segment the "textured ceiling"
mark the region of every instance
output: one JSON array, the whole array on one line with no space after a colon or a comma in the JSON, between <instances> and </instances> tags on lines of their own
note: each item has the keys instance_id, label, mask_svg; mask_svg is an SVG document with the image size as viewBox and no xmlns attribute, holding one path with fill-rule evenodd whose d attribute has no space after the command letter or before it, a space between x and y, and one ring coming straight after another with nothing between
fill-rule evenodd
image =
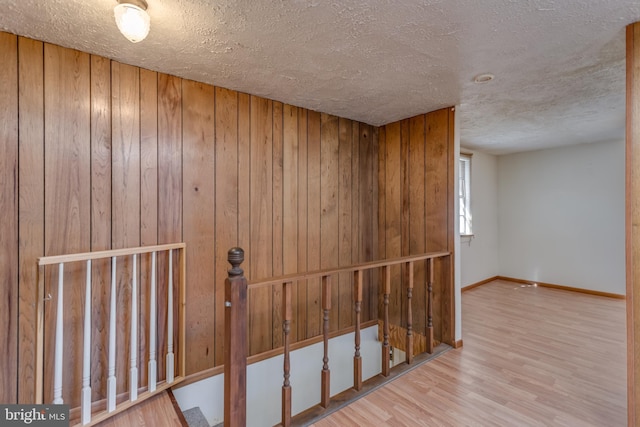
<instances>
[{"instance_id":1,"label":"textured ceiling","mask_svg":"<svg viewBox=\"0 0 640 427\"><path fill-rule=\"evenodd\" d=\"M148 0L152 27L147 39L137 44L130 43L117 31L112 12L117 0L0 0L0 29L148 68L378 125L457 104L463 146L499 154L571 144L611 140L624 138L625 60L624 27L640 19L639 0L309 0ZM475 85L473 76L487 72L495 74L495 81Z\"/></svg>"}]
</instances>

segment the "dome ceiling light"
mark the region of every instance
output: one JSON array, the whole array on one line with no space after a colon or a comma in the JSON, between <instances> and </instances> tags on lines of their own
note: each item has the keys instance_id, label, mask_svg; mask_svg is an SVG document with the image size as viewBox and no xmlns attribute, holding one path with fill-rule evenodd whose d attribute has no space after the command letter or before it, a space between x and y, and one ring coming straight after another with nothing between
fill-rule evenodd
<instances>
[{"instance_id":1,"label":"dome ceiling light","mask_svg":"<svg viewBox=\"0 0 640 427\"><path fill-rule=\"evenodd\" d=\"M118 4L114 7L114 13L117 26L121 33L129 40L134 43L140 42L148 35L150 28L150 18L146 10L148 5L145 0L118 0Z\"/></svg>"}]
</instances>

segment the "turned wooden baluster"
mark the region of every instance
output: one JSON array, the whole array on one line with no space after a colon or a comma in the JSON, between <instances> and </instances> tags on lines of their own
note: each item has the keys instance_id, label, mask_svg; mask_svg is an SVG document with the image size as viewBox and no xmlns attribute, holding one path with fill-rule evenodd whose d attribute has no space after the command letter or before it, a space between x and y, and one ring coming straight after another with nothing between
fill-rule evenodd
<instances>
[{"instance_id":1,"label":"turned wooden baluster","mask_svg":"<svg viewBox=\"0 0 640 427\"><path fill-rule=\"evenodd\" d=\"M327 409L330 399L330 376L328 351L329 343L329 315L331 307L331 276L322 276L322 294L323 318L323 338L324 348L323 367L321 375L321 406Z\"/></svg>"},{"instance_id":2,"label":"turned wooden baluster","mask_svg":"<svg viewBox=\"0 0 640 427\"><path fill-rule=\"evenodd\" d=\"M64 316L63 311L64 306L63 301L64 263L59 263L58 272L58 287L57 304L55 338L54 363L54 395L53 404L63 404L62 392L63 356L63 338L64 336L63 321Z\"/></svg>"},{"instance_id":3,"label":"turned wooden baluster","mask_svg":"<svg viewBox=\"0 0 640 427\"><path fill-rule=\"evenodd\" d=\"M247 281L240 266L244 259L244 251L240 248L233 248L228 251L228 262L233 266L228 272L228 277L225 281L225 331L224 394L224 426L246 426L246 372L247 332L246 319Z\"/></svg>"},{"instance_id":4,"label":"turned wooden baluster","mask_svg":"<svg viewBox=\"0 0 640 427\"><path fill-rule=\"evenodd\" d=\"M169 274L167 288L167 353L165 359L166 370L165 373L166 382L170 384L174 381L175 377L174 364L175 366L173 323L173 310L174 306L173 295L173 251L171 248L168 252L169 256Z\"/></svg>"},{"instance_id":5,"label":"turned wooden baluster","mask_svg":"<svg viewBox=\"0 0 640 427\"><path fill-rule=\"evenodd\" d=\"M108 367L107 390L107 412L111 412L115 410L117 393L116 360L116 340L117 290L116 257L112 256L111 273L111 282L109 326L109 333L108 340L109 344L108 351Z\"/></svg>"},{"instance_id":6,"label":"turned wooden baluster","mask_svg":"<svg viewBox=\"0 0 640 427\"><path fill-rule=\"evenodd\" d=\"M137 261L137 254L132 254L132 271L131 294L131 307L130 330L129 382L129 396L131 401L137 400L138 396L138 312L138 304Z\"/></svg>"},{"instance_id":7,"label":"turned wooden baluster","mask_svg":"<svg viewBox=\"0 0 640 427\"><path fill-rule=\"evenodd\" d=\"M284 379L282 389L282 423L283 427L288 427L291 423L291 397L290 374L290 324L292 317L291 294L291 282L283 282L282 302L284 355L284 376L283 374Z\"/></svg>"},{"instance_id":8,"label":"turned wooden baluster","mask_svg":"<svg viewBox=\"0 0 640 427\"><path fill-rule=\"evenodd\" d=\"M434 270L434 259L430 258L428 261L429 265L429 276L427 290L427 352L431 354L433 353L433 349L434 335L432 319L432 304L433 306L432 298Z\"/></svg>"},{"instance_id":9,"label":"turned wooden baluster","mask_svg":"<svg viewBox=\"0 0 640 427\"><path fill-rule=\"evenodd\" d=\"M85 299L84 316L83 341L83 357L81 403L81 422L84 426L91 421L91 369L91 311L91 303L92 299L91 294L91 283L92 271L91 267L92 261L87 259L86 264Z\"/></svg>"},{"instance_id":10,"label":"turned wooden baluster","mask_svg":"<svg viewBox=\"0 0 640 427\"><path fill-rule=\"evenodd\" d=\"M354 273L354 287L355 309L355 343L354 366L354 388L357 392L362 389L362 360L360 354L360 347L361 337L360 338L361 323L362 287L363 277L363 272L357 269Z\"/></svg>"},{"instance_id":11,"label":"turned wooden baluster","mask_svg":"<svg viewBox=\"0 0 640 427\"><path fill-rule=\"evenodd\" d=\"M157 322L157 293L156 270L157 255L156 251L152 251L151 272L150 296L149 315L149 358L147 367L148 369L148 389L151 393L156 390L157 382L156 340Z\"/></svg>"},{"instance_id":12,"label":"turned wooden baluster","mask_svg":"<svg viewBox=\"0 0 640 427\"><path fill-rule=\"evenodd\" d=\"M407 298L407 324L406 347L406 363L411 364L413 360L413 340L414 340L412 328L412 294L414 282L414 262L409 262L405 264L408 271Z\"/></svg>"},{"instance_id":13,"label":"turned wooden baluster","mask_svg":"<svg viewBox=\"0 0 640 427\"><path fill-rule=\"evenodd\" d=\"M384 313L383 334L382 357L382 375L386 377L390 375L390 352L391 350L389 342L389 304L390 288L391 276L390 274L391 270L389 266L383 266L382 269L384 280L383 301Z\"/></svg>"}]
</instances>

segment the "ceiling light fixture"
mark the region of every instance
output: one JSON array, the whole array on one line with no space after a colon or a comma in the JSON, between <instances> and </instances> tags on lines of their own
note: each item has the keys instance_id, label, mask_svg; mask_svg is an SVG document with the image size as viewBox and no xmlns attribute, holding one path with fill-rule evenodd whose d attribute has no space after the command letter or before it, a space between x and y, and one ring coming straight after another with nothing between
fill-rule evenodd
<instances>
[{"instance_id":1,"label":"ceiling light fixture","mask_svg":"<svg viewBox=\"0 0 640 427\"><path fill-rule=\"evenodd\" d=\"M148 35L150 28L150 18L146 10L147 6L146 0L118 0L118 4L114 9L115 20L119 30L127 39L134 43L140 42Z\"/></svg>"},{"instance_id":2,"label":"ceiling light fixture","mask_svg":"<svg viewBox=\"0 0 640 427\"><path fill-rule=\"evenodd\" d=\"M487 73L483 73L485 74L480 74L476 76L473 78L473 82L478 84L485 83L492 81L495 77L493 74Z\"/></svg>"}]
</instances>

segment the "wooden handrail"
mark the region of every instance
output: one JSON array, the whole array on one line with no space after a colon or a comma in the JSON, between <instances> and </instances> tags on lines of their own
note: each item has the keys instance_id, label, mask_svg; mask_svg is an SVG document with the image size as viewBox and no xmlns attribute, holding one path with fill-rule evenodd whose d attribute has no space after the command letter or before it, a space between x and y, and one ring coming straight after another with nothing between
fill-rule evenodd
<instances>
[{"instance_id":1,"label":"wooden handrail","mask_svg":"<svg viewBox=\"0 0 640 427\"><path fill-rule=\"evenodd\" d=\"M186 249L186 243L173 243L169 244L118 249L90 252L41 257L38 258L38 266L52 265L54 264L75 262L98 259L109 257L118 257L130 255L166 251L172 249Z\"/></svg>"},{"instance_id":2,"label":"wooden handrail","mask_svg":"<svg viewBox=\"0 0 640 427\"><path fill-rule=\"evenodd\" d=\"M324 277L325 276L331 276L342 273L350 273L358 271L365 271L383 267L396 265L449 256L450 252L442 251L444 252L432 252L416 255L373 261L336 268L318 270L302 273L297 273L285 275L267 279L255 280L248 284L249 289L271 286L288 282L292 282Z\"/></svg>"}]
</instances>

